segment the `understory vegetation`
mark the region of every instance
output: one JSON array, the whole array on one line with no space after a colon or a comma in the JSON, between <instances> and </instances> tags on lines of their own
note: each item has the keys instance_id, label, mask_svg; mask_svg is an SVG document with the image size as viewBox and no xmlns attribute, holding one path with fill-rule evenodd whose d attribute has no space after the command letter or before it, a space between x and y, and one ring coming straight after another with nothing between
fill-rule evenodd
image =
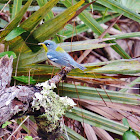
<instances>
[{"instance_id":1,"label":"understory vegetation","mask_svg":"<svg viewBox=\"0 0 140 140\"><path fill-rule=\"evenodd\" d=\"M73 99L76 105L72 108L70 112L65 112L65 115L61 117L63 121L63 134L58 139L83 140L87 139L90 140L115 140L135 140L140 139L140 74L140 9L140 0L97 0L93 2L90 0L9 0L0 0L0 58L7 54L14 57L12 78L10 86L23 85L33 85L47 81L59 73L61 69L53 66L47 61L45 50L37 44L46 40L51 40L55 42L73 57L76 62L87 68L83 71L79 69L73 69L62 79L56 85L56 92L59 96ZM12 140L15 140L19 138L27 140L38 139L36 122L34 120L33 116L27 117L26 115L14 120L10 120L6 122L4 127L9 131L2 139L7 139L13 132ZM16 127L18 129L15 133ZM18 128L21 123L22 125Z\"/></svg>"}]
</instances>

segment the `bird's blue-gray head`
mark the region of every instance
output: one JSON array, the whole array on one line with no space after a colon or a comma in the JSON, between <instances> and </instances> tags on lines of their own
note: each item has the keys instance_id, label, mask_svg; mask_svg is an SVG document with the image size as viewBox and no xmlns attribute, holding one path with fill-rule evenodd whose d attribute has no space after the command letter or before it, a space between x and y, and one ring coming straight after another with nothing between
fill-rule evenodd
<instances>
[{"instance_id":1,"label":"bird's blue-gray head","mask_svg":"<svg viewBox=\"0 0 140 140\"><path fill-rule=\"evenodd\" d=\"M45 51L52 49L56 49L57 46L56 43L50 40L46 40L42 43L39 43L39 45L42 45L44 47ZM46 47L47 47L47 48L46 49Z\"/></svg>"}]
</instances>

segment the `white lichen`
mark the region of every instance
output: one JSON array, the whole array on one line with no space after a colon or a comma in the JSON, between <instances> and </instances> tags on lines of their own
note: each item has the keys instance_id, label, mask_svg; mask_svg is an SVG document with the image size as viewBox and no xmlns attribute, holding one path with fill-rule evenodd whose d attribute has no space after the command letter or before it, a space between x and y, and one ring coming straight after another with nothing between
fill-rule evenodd
<instances>
[{"instance_id":1,"label":"white lichen","mask_svg":"<svg viewBox=\"0 0 140 140\"><path fill-rule=\"evenodd\" d=\"M74 101L70 98L69 99L66 95L66 97L60 97L60 99L63 103L64 105L68 105L72 107L76 105Z\"/></svg>"},{"instance_id":2,"label":"white lichen","mask_svg":"<svg viewBox=\"0 0 140 140\"><path fill-rule=\"evenodd\" d=\"M53 129L56 128L57 121L59 121L65 113L66 111L70 111L71 108L75 105L76 105L73 100L67 97L61 97L58 95L53 91L56 87L55 83L54 85L52 82L50 86L47 80L46 82L36 84L36 86L42 87L42 91L39 93L40 92L35 93L35 97L33 98L32 107L33 109L38 110L41 108L39 107L43 107L45 111L45 113L39 117L43 117L47 118L47 122L50 126L51 123L51 128L52 126L54 127L50 129L50 128L48 128L48 132ZM53 122L53 125L52 124Z\"/></svg>"}]
</instances>

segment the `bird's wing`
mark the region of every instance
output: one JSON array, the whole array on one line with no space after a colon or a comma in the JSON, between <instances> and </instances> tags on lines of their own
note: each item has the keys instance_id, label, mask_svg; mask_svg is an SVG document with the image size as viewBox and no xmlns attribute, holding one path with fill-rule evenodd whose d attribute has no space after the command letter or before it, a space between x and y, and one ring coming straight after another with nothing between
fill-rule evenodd
<instances>
[{"instance_id":1,"label":"bird's wing","mask_svg":"<svg viewBox=\"0 0 140 140\"><path fill-rule=\"evenodd\" d=\"M58 46L56 49L57 53L58 52L64 53L65 52L62 48Z\"/></svg>"},{"instance_id":2,"label":"bird's wing","mask_svg":"<svg viewBox=\"0 0 140 140\"><path fill-rule=\"evenodd\" d=\"M72 61L73 63L74 59L60 47L59 46L56 48L56 52L58 52L62 57L63 55L63 59L69 63L70 65Z\"/></svg>"},{"instance_id":3,"label":"bird's wing","mask_svg":"<svg viewBox=\"0 0 140 140\"><path fill-rule=\"evenodd\" d=\"M49 51L47 54L48 59L49 59L54 62L63 66L65 66L72 67L72 66L69 59L70 56L64 51L65 52L60 52L56 51L52 50L54 51Z\"/></svg>"}]
</instances>

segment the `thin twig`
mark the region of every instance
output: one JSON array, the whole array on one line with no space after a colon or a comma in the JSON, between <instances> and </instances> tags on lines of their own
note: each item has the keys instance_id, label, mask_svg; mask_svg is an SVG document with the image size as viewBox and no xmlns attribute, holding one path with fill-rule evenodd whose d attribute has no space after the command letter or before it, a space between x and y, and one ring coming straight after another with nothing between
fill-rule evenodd
<instances>
[{"instance_id":1,"label":"thin twig","mask_svg":"<svg viewBox=\"0 0 140 140\"><path fill-rule=\"evenodd\" d=\"M21 126L29 117L29 114L20 124L13 133L9 136L7 140L10 140L11 138L15 133L15 132L19 131L18 130Z\"/></svg>"},{"instance_id":2,"label":"thin twig","mask_svg":"<svg viewBox=\"0 0 140 140\"><path fill-rule=\"evenodd\" d=\"M65 134L66 134L67 140L69 140L68 134L67 133L66 127L65 128L64 119L62 118L62 123L63 123L64 129L65 130ZM63 116L62 116L63 117Z\"/></svg>"},{"instance_id":3,"label":"thin twig","mask_svg":"<svg viewBox=\"0 0 140 140\"><path fill-rule=\"evenodd\" d=\"M18 62L19 64L20 52L17 59L16 69L15 72L15 76L17 76ZM14 80L14 87L16 84L16 80Z\"/></svg>"},{"instance_id":4,"label":"thin twig","mask_svg":"<svg viewBox=\"0 0 140 140\"><path fill-rule=\"evenodd\" d=\"M102 34L102 35L99 36L98 39L102 39L105 35L114 25L120 18L122 15L122 14L108 27ZM78 63L81 63L84 59L92 50L92 49L88 50L85 50L84 52L77 60Z\"/></svg>"},{"instance_id":5,"label":"thin twig","mask_svg":"<svg viewBox=\"0 0 140 140\"><path fill-rule=\"evenodd\" d=\"M12 1L10 0L4 5L5 6L1 9L0 13L2 13L2 12L7 5Z\"/></svg>"},{"instance_id":6,"label":"thin twig","mask_svg":"<svg viewBox=\"0 0 140 140\"><path fill-rule=\"evenodd\" d=\"M102 33L98 38L101 39L106 35L106 32L107 34L109 30L115 25L117 21L121 18L122 14L118 17L117 17L115 21Z\"/></svg>"},{"instance_id":7,"label":"thin twig","mask_svg":"<svg viewBox=\"0 0 140 140\"><path fill-rule=\"evenodd\" d=\"M92 50L92 49L88 50L85 50L81 56L77 59L77 63L81 63L85 58Z\"/></svg>"}]
</instances>

